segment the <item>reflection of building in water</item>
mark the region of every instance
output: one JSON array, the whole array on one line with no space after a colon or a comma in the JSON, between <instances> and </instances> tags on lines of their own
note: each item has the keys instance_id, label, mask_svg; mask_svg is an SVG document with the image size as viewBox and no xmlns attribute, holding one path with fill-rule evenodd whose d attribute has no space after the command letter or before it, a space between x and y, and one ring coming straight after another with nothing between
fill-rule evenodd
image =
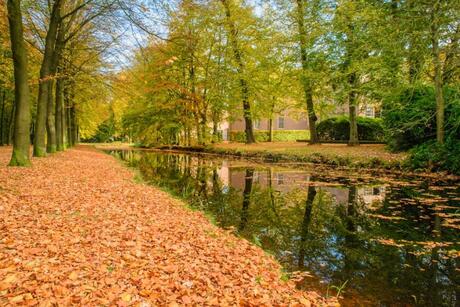
<instances>
[{"instance_id":1,"label":"reflection of building in water","mask_svg":"<svg viewBox=\"0 0 460 307\"><path fill-rule=\"evenodd\" d=\"M258 185L263 188L271 187L278 192L285 193L289 192L296 188L306 187L310 182L310 176L307 172L287 171L276 171L268 169L263 169L255 170L253 176L253 183ZM218 172L220 179L225 186L234 188L241 191L244 189L246 172L244 167L232 167L226 160L222 165ZM376 187L372 186L366 187L357 187L357 197L359 201L366 204L379 203L383 202L385 195L385 186ZM327 186L328 182L319 183L315 181L314 185L331 194L337 203L347 203L349 198L349 188L343 187Z\"/></svg>"},{"instance_id":2,"label":"reflection of building in water","mask_svg":"<svg viewBox=\"0 0 460 307\"><path fill-rule=\"evenodd\" d=\"M224 160L226 161L223 161L221 166L222 167L218 168L218 175L222 183L224 188L228 189L230 185L230 170L228 165L228 161Z\"/></svg>"},{"instance_id":3,"label":"reflection of building in water","mask_svg":"<svg viewBox=\"0 0 460 307\"><path fill-rule=\"evenodd\" d=\"M380 203L384 201L385 195L385 187L381 186L379 187L362 187L358 188L358 198L366 204Z\"/></svg>"}]
</instances>

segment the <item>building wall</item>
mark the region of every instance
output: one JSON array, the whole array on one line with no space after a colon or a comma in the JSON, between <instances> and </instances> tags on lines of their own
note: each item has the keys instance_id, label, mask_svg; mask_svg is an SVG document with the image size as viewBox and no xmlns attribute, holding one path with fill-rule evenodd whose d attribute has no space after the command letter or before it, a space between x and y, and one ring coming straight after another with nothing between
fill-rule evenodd
<instances>
[{"instance_id":1,"label":"building wall","mask_svg":"<svg viewBox=\"0 0 460 307\"><path fill-rule=\"evenodd\" d=\"M280 126L280 116L276 116L273 121L273 130L305 130L309 129L308 122L306 119L295 119L289 116L281 116L284 120L284 128ZM255 131L260 130L269 130L269 119L262 119L253 121ZM245 127L244 119L238 119L230 124L230 131L244 131Z\"/></svg>"}]
</instances>

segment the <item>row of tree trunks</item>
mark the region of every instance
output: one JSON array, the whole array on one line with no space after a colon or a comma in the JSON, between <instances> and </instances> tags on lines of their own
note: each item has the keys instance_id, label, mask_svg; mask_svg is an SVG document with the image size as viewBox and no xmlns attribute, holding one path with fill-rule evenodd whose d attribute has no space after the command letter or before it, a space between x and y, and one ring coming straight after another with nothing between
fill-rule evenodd
<instances>
[{"instance_id":1,"label":"row of tree trunks","mask_svg":"<svg viewBox=\"0 0 460 307\"><path fill-rule=\"evenodd\" d=\"M34 156L38 157L42 157L46 156L46 135L49 140L53 131L49 131L49 127L47 133L47 127L49 124L47 117L51 115L48 112L50 92L52 90L51 85L53 76L52 71L53 61L53 57L59 24L61 20L60 14L63 0L56 0L53 5L48 29L45 41L45 47L43 59L40 71L39 90L37 104L37 112L35 125L34 146ZM49 147L51 150L51 143Z\"/></svg>"}]
</instances>

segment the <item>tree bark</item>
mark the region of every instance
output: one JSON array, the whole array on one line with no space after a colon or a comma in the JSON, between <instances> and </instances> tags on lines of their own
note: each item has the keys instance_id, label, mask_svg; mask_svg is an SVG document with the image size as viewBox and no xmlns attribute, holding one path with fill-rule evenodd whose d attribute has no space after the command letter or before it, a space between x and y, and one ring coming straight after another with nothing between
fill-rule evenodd
<instances>
[{"instance_id":1,"label":"tree bark","mask_svg":"<svg viewBox=\"0 0 460 307\"><path fill-rule=\"evenodd\" d=\"M15 110L14 121L13 152L9 166L26 166L30 165L29 152L29 148L30 144L29 140L30 118L30 92L28 82L28 74L27 51L24 45L23 34L23 26L20 0L8 0L7 5L10 32L11 46L13 56L14 68L15 90L15 102L16 106Z\"/></svg>"},{"instance_id":2,"label":"tree bark","mask_svg":"<svg viewBox=\"0 0 460 307\"><path fill-rule=\"evenodd\" d=\"M5 94L6 92L3 88L0 95L1 99L1 104L0 123L0 146L3 146L4 144L4 121L5 103Z\"/></svg>"},{"instance_id":3,"label":"tree bark","mask_svg":"<svg viewBox=\"0 0 460 307\"><path fill-rule=\"evenodd\" d=\"M269 119L269 123L268 121L269 127L269 131L268 140L269 142L273 142L273 116L272 114L270 118Z\"/></svg>"},{"instance_id":4,"label":"tree bark","mask_svg":"<svg viewBox=\"0 0 460 307\"><path fill-rule=\"evenodd\" d=\"M432 49L432 53L434 68L435 93L436 105L436 129L437 141L440 145L444 143L444 139L445 133L444 129L445 103L443 93L443 78L442 67L440 58L439 41L439 20L440 0L436 0L433 6L431 14L431 31Z\"/></svg>"},{"instance_id":5,"label":"tree bark","mask_svg":"<svg viewBox=\"0 0 460 307\"><path fill-rule=\"evenodd\" d=\"M55 0L52 10L48 29L45 42L45 49L40 71L39 90L37 104L37 110L34 141L34 156L38 157L42 157L46 156L46 147L45 143L47 120L47 111L50 86L51 68L58 27L60 20L60 11L63 1L64 0Z\"/></svg>"},{"instance_id":6,"label":"tree bark","mask_svg":"<svg viewBox=\"0 0 460 307\"><path fill-rule=\"evenodd\" d=\"M70 110L71 124L71 146L75 146L78 142L78 126L76 112L75 105L72 105Z\"/></svg>"},{"instance_id":7,"label":"tree bark","mask_svg":"<svg viewBox=\"0 0 460 307\"><path fill-rule=\"evenodd\" d=\"M65 44L64 38L65 33L64 28L64 23L61 22L59 26L56 43L54 57L55 72L59 72L58 73L55 83L55 119L56 141L56 151L62 151L65 149L63 125L63 80L61 75L63 70L62 59L62 55Z\"/></svg>"},{"instance_id":8,"label":"tree bark","mask_svg":"<svg viewBox=\"0 0 460 307\"><path fill-rule=\"evenodd\" d=\"M312 212L314 201L317 193L315 186L308 186L308 189L305 210L304 215L301 227L300 236L301 237L300 242L299 256L298 261L298 267L303 269L305 265L306 249L306 243L308 238L310 225L312 218Z\"/></svg>"},{"instance_id":9,"label":"tree bark","mask_svg":"<svg viewBox=\"0 0 460 307\"><path fill-rule=\"evenodd\" d=\"M46 129L47 133L47 143L46 147L47 153L56 153L56 139L55 116L55 104L54 95L53 91L55 87L55 80L50 80L48 84L48 88L47 111Z\"/></svg>"},{"instance_id":10,"label":"tree bark","mask_svg":"<svg viewBox=\"0 0 460 307\"><path fill-rule=\"evenodd\" d=\"M409 37L408 42L409 40L408 57L408 65L409 67L408 76L410 84L416 83L420 78L420 73L422 69L423 65L423 52L424 48L421 42L422 38L420 36L420 30L416 28L417 29L409 29ZM415 4L417 0L407 0L407 6L409 11L413 11L415 8Z\"/></svg>"},{"instance_id":11,"label":"tree bark","mask_svg":"<svg viewBox=\"0 0 460 307\"><path fill-rule=\"evenodd\" d=\"M352 73L349 77L349 82L351 89L348 96L349 110L350 133L348 145L351 146L355 146L359 145L358 131L357 120L357 100L355 87L356 85L356 74Z\"/></svg>"},{"instance_id":12,"label":"tree bark","mask_svg":"<svg viewBox=\"0 0 460 307\"><path fill-rule=\"evenodd\" d=\"M64 146L64 142L63 119L63 97L62 84L62 80L58 78L56 81L55 96L56 101L55 102L55 116L56 138L56 150L58 151L62 151L65 149Z\"/></svg>"},{"instance_id":13,"label":"tree bark","mask_svg":"<svg viewBox=\"0 0 460 307\"><path fill-rule=\"evenodd\" d=\"M220 0L224 7L226 18L229 30L229 39L233 50L234 58L237 64L237 73L239 77L239 81L241 90L243 106L243 115L245 123L245 127L246 141L247 144L255 143L255 139L253 129L251 107L249 99L249 88L248 83L244 75L245 69L245 64L243 63L242 52L238 44L237 35L237 30L233 21L230 6L230 0Z\"/></svg>"},{"instance_id":14,"label":"tree bark","mask_svg":"<svg viewBox=\"0 0 460 307\"><path fill-rule=\"evenodd\" d=\"M10 145L12 142L14 131L14 120L15 108L15 104L14 102L11 108L11 111L8 123L8 134L7 145Z\"/></svg>"},{"instance_id":15,"label":"tree bark","mask_svg":"<svg viewBox=\"0 0 460 307\"><path fill-rule=\"evenodd\" d=\"M251 200L253 181L254 169L250 168L247 168L245 174L245 184L243 192L243 200L240 223L238 229L240 231L244 230L248 222L249 214L249 208Z\"/></svg>"},{"instance_id":16,"label":"tree bark","mask_svg":"<svg viewBox=\"0 0 460 307\"><path fill-rule=\"evenodd\" d=\"M313 89L311 83L306 76L309 67L308 63L307 48L307 34L305 29L304 18L304 13L305 9L304 0L296 0L297 4L297 22L299 34L299 40L300 50L302 69L302 83L304 90L308 115L308 119L310 132L310 143L317 143L319 142L316 129L316 124L317 118L314 107L313 94Z\"/></svg>"}]
</instances>

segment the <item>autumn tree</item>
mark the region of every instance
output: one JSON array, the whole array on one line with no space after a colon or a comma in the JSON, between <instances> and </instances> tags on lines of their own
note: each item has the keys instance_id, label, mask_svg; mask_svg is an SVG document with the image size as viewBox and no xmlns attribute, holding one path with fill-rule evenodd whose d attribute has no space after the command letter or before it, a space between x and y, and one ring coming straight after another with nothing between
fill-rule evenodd
<instances>
[{"instance_id":1,"label":"autumn tree","mask_svg":"<svg viewBox=\"0 0 460 307\"><path fill-rule=\"evenodd\" d=\"M237 70L241 91L241 97L243 105L243 115L245 123L246 143L250 144L255 142L251 109L249 87L247 78L245 74L246 72L246 68L244 60L244 55L241 48L238 34L239 32L237 27L235 14L236 8L236 3L232 0L220 0L224 8L226 20L229 41L233 51L233 55L237 66Z\"/></svg>"}]
</instances>

